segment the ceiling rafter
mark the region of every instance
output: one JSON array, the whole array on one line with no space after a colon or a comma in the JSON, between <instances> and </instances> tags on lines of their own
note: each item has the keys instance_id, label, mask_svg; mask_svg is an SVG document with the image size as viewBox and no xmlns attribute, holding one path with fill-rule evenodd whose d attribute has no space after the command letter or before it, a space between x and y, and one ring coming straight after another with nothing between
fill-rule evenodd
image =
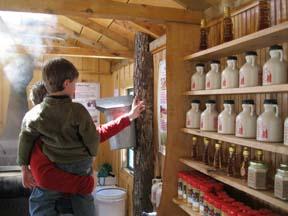
<instances>
[{"instance_id":1,"label":"ceiling rafter","mask_svg":"<svg viewBox=\"0 0 288 216\"><path fill-rule=\"evenodd\" d=\"M127 38L122 36L115 32L114 32L108 28L105 27L91 20L77 17L67 17L71 20L78 23L91 30L99 33L116 42L122 46L127 48L129 49L133 49L133 46Z\"/></svg>"},{"instance_id":2,"label":"ceiling rafter","mask_svg":"<svg viewBox=\"0 0 288 216\"><path fill-rule=\"evenodd\" d=\"M159 25L151 24L146 22L136 21L134 22L130 22L131 27L135 29L136 31L140 31L148 34L155 38L157 38L165 34L165 29Z\"/></svg>"},{"instance_id":3,"label":"ceiling rafter","mask_svg":"<svg viewBox=\"0 0 288 216\"><path fill-rule=\"evenodd\" d=\"M46 1L32 0L27 1L19 0L0 0L0 10L25 12L44 13L60 15L73 16L92 18L107 18L131 20L150 20L153 22L177 22L198 24L200 22L202 15L202 11L192 11L163 7L147 6L149 5L131 4L121 3L108 0L86 1L80 0L44 0Z\"/></svg>"}]
</instances>

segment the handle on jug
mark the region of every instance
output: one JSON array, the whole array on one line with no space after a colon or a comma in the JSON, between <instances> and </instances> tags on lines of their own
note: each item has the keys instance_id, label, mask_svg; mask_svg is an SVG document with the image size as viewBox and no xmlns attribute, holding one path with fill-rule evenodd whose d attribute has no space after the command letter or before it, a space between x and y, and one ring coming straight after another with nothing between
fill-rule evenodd
<instances>
[{"instance_id":1,"label":"handle on jug","mask_svg":"<svg viewBox=\"0 0 288 216\"><path fill-rule=\"evenodd\" d=\"M280 56L280 61L283 61L283 50L279 50Z\"/></svg>"},{"instance_id":2,"label":"handle on jug","mask_svg":"<svg viewBox=\"0 0 288 216\"><path fill-rule=\"evenodd\" d=\"M253 116L254 112L254 107L251 103L250 105L251 109L250 115Z\"/></svg>"},{"instance_id":3,"label":"handle on jug","mask_svg":"<svg viewBox=\"0 0 288 216\"><path fill-rule=\"evenodd\" d=\"M275 111L276 116L279 117L279 109L277 105L274 105Z\"/></svg>"}]
</instances>

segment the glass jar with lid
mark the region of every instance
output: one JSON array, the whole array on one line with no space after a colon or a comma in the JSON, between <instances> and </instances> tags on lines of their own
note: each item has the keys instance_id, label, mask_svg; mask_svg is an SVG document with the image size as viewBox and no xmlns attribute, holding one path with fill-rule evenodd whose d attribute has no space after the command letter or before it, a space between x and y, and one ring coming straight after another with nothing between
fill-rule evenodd
<instances>
[{"instance_id":1,"label":"glass jar with lid","mask_svg":"<svg viewBox=\"0 0 288 216\"><path fill-rule=\"evenodd\" d=\"M266 190L267 188L267 175L268 169L267 165L260 161L251 161L248 170L248 186L255 189L260 190Z\"/></svg>"},{"instance_id":2,"label":"glass jar with lid","mask_svg":"<svg viewBox=\"0 0 288 216\"><path fill-rule=\"evenodd\" d=\"M279 198L283 200L288 200L288 165L286 164L281 164L279 168L278 167L277 172L275 176L274 191L274 193L275 197Z\"/></svg>"}]
</instances>

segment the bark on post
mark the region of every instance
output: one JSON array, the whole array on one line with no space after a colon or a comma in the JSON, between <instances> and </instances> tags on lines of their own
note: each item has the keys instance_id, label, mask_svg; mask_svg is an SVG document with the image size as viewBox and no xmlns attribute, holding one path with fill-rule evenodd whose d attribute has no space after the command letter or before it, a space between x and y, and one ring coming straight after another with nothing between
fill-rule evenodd
<instances>
[{"instance_id":1,"label":"bark on post","mask_svg":"<svg viewBox=\"0 0 288 216\"><path fill-rule=\"evenodd\" d=\"M143 211L149 212L153 210L150 200L151 182L154 175L154 165L153 142L153 60L152 55L149 51L149 36L143 32L138 32L135 37L135 57L134 80L134 89L135 95L138 95L140 99L145 100L146 109L140 117L140 118L136 120L136 145L134 155L134 168L135 166L134 175L134 216L140 216Z\"/></svg>"}]
</instances>

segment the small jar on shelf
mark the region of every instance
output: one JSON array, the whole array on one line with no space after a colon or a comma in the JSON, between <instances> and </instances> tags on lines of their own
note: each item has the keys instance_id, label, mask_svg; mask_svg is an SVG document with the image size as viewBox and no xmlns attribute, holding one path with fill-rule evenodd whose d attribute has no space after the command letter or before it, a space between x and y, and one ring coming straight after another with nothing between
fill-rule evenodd
<instances>
[{"instance_id":1,"label":"small jar on shelf","mask_svg":"<svg viewBox=\"0 0 288 216\"><path fill-rule=\"evenodd\" d=\"M287 67L288 69L287 63L284 59L284 54L283 47L278 45L274 45L270 47L269 52L271 58L264 64L263 69L263 85L269 85L282 84L287 83Z\"/></svg>"},{"instance_id":2,"label":"small jar on shelf","mask_svg":"<svg viewBox=\"0 0 288 216\"><path fill-rule=\"evenodd\" d=\"M210 145L210 140L206 138L204 138L204 149L202 157L202 162L206 164L207 165L211 164L210 163L210 156L209 158L210 151L210 147L211 143Z\"/></svg>"},{"instance_id":3,"label":"small jar on shelf","mask_svg":"<svg viewBox=\"0 0 288 216\"><path fill-rule=\"evenodd\" d=\"M283 126L281 118L279 114L278 106L277 104L277 100L271 99L265 99L264 102L264 112L258 117L257 122L257 139L258 141L271 142L279 142L283 141Z\"/></svg>"},{"instance_id":4,"label":"small jar on shelf","mask_svg":"<svg viewBox=\"0 0 288 216\"><path fill-rule=\"evenodd\" d=\"M235 177L236 175L236 151L235 146L230 146L229 149L229 155L227 165L227 175L230 176Z\"/></svg>"},{"instance_id":5,"label":"small jar on shelf","mask_svg":"<svg viewBox=\"0 0 288 216\"><path fill-rule=\"evenodd\" d=\"M246 179L247 180L248 173L249 161L249 155L250 155L249 151L247 147L246 146L243 150L242 155L243 153L243 159L241 163L240 171L240 175L242 179Z\"/></svg>"},{"instance_id":6,"label":"small jar on shelf","mask_svg":"<svg viewBox=\"0 0 288 216\"><path fill-rule=\"evenodd\" d=\"M197 146L198 142L198 138L195 136L193 136L192 139L192 151L191 155L192 159L197 160L199 156L198 151L198 144Z\"/></svg>"},{"instance_id":7,"label":"small jar on shelf","mask_svg":"<svg viewBox=\"0 0 288 216\"><path fill-rule=\"evenodd\" d=\"M205 83L205 87L207 90L212 89L220 89L221 87L221 80L220 65L220 61L216 60L212 60L210 64L211 69L210 70L206 75Z\"/></svg>"},{"instance_id":8,"label":"small jar on shelf","mask_svg":"<svg viewBox=\"0 0 288 216\"><path fill-rule=\"evenodd\" d=\"M204 50L208 48L208 34L207 23L206 19L202 19L201 21L200 34L200 41L199 50Z\"/></svg>"},{"instance_id":9,"label":"small jar on shelf","mask_svg":"<svg viewBox=\"0 0 288 216\"><path fill-rule=\"evenodd\" d=\"M252 51L247 51L245 55L246 63L240 68L239 75L239 86L240 88L244 87L248 87L257 86L262 82L261 73L260 67L258 66L256 61L257 53L258 52ZM261 79L258 78L260 77Z\"/></svg>"},{"instance_id":10,"label":"small jar on shelf","mask_svg":"<svg viewBox=\"0 0 288 216\"><path fill-rule=\"evenodd\" d=\"M266 190L267 188L267 176L268 168L266 164L260 161L251 161L248 170L248 186L255 189L260 190Z\"/></svg>"},{"instance_id":11,"label":"small jar on shelf","mask_svg":"<svg viewBox=\"0 0 288 216\"><path fill-rule=\"evenodd\" d=\"M191 80L191 88L192 92L194 90L201 90L205 89L205 72L204 74L205 65L201 63L197 63L195 67L196 68L196 72L192 75Z\"/></svg>"},{"instance_id":12,"label":"small jar on shelf","mask_svg":"<svg viewBox=\"0 0 288 216\"><path fill-rule=\"evenodd\" d=\"M186 128L200 129L200 118L201 114L200 109L200 100L194 99L191 103L191 108L186 114Z\"/></svg>"},{"instance_id":13,"label":"small jar on shelf","mask_svg":"<svg viewBox=\"0 0 288 216\"><path fill-rule=\"evenodd\" d=\"M235 124L236 114L234 111L234 101L232 100L224 100L224 110L219 114L218 119L218 133L223 134L235 134Z\"/></svg>"},{"instance_id":14,"label":"small jar on shelf","mask_svg":"<svg viewBox=\"0 0 288 216\"><path fill-rule=\"evenodd\" d=\"M257 120L257 116L255 112L254 105L254 101L252 100L243 100L242 103L242 112L239 113L236 118L236 135L237 137L248 138L256 138L256 133L257 123L256 125Z\"/></svg>"},{"instance_id":15,"label":"small jar on shelf","mask_svg":"<svg viewBox=\"0 0 288 216\"><path fill-rule=\"evenodd\" d=\"M224 8L223 28L223 42L227 42L233 40L233 24L231 16L230 7L226 6Z\"/></svg>"},{"instance_id":16,"label":"small jar on shelf","mask_svg":"<svg viewBox=\"0 0 288 216\"><path fill-rule=\"evenodd\" d=\"M223 71L221 77L221 87L222 89L233 88L238 88L239 84L239 71L237 68L237 57L235 56L229 56L227 59L227 66Z\"/></svg>"},{"instance_id":17,"label":"small jar on shelf","mask_svg":"<svg viewBox=\"0 0 288 216\"><path fill-rule=\"evenodd\" d=\"M201 113L200 128L201 130L206 131L217 131L218 111L217 113L216 106L216 101L214 100L207 100L206 103L206 109Z\"/></svg>"},{"instance_id":18,"label":"small jar on shelf","mask_svg":"<svg viewBox=\"0 0 288 216\"><path fill-rule=\"evenodd\" d=\"M222 143L223 142L219 141L215 143L215 150L213 163L213 167L216 169L222 169Z\"/></svg>"},{"instance_id":19,"label":"small jar on shelf","mask_svg":"<svg viewBox=\"0 0 288 216\"><path fill-rule=\"evenodd\" d=\"M288 165L286 164L280 164L280 166L277 170L277 172L275 176L274 189L274 193L275 197L276 197L283 200L288 200Z\"/></svg>"}]
</instances>

